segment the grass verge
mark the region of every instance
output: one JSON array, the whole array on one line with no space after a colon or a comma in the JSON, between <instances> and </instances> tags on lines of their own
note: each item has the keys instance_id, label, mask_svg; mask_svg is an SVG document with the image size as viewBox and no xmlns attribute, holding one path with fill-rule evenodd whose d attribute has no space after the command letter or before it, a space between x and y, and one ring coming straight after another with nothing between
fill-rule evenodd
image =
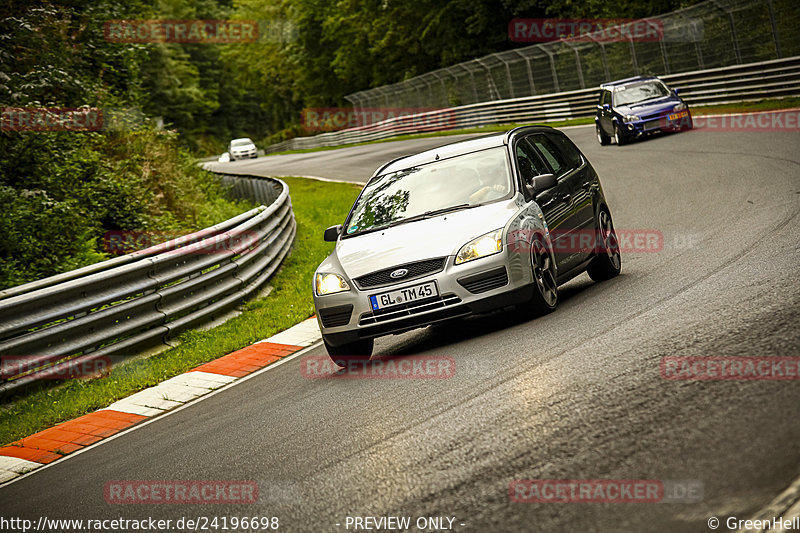
<instances>
[{"instance_id":1,"label":"grass verge","mask_svg":"<svg viewBox=\"0 0 800 533\"><path fill-rule=\"evenodd\" d=\"M360 190L360 186L296 178L282 178L289 186L297 227L297 233L292 254L285 260L280 270L269 282L273 289L267 298L247 302L243 307L246 312L209 331L190 331L180 337L181 344L152 357L131 362L116 368L106 377L89 380L73 380L59 386L33 391L0 407L0 445L9 443L56 424L104 407L117 400L279 332L313 315L311 288L313 272L320 262L333 249L333 244L322 241L323 229L343 220Z\"/></svg>"},{"instance_id":2,"label":"grass verge","mask_svg":"<svg viewBox=\"0 0 800 533\"><path fill-rule=\"evenodd\" d=\"M470 128L415 134L407 134L389 138L330 147L323 147L284 151L267 154L267 156L325 151L372 144L405 140L456 135L488 133L506 131L516 127L540 123L508 123ZM800 107L800 98L792 97L780 99L769 99L751 102L702 106L691 106L692 114L698 116L713 114L731 114L745 112L764 111L785 109ZM586 125L594 123L594 117L588 117L559 121L549 122L541 124L557 128L580 125Z\"/></svg>"}]
</instances>

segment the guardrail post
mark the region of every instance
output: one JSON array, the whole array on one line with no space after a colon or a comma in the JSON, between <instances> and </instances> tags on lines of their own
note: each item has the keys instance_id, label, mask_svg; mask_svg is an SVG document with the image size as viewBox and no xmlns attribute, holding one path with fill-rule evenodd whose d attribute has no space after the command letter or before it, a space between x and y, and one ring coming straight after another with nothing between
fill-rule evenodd
<instances>
[{"instance_id":1,"label":"guardrail post","mask_svg":"<svg viewBox=\"0 0 800 533\"><path fill-rule=\"evenodd\" d=\"M670 67L666 48L663 36L663 33L660 39L659 38L659 43L663 61L665 72L666 74L670 74ZM649 27L655 27L656 33L658 30L657 26L651 19L645 19Z\"/></svg>"},{"instance_id":2,"label":"guardrail post","mask_svg":"<svg viewBox=\"0 0 800 533\"><path fill-rule=\"evenodd\" d=\"M736 32L735 21L732 12L725 7L720 4L717 0L711 0L711 4L712 3L726 14L727 14L731 31L731 38L735 56L737 64L742 64L742 60L740 51L739 47L738 38Z\"/></svg>"},{"instance_id":3,"label":"guardrail post","mask_svg":"<svg viewBox=\"0 0 800 533\"><path fill-rule=\"evenodd\" d=\"M564 40L564 44L565 44L572 49L575 55L576 61L576 69L578 76L578 78L581 89L586 89L585 85L580 58L580 55L577 48L571 43L567 40Z\"/></svg>"},{"instance_id":4,"label":"guardrail post","mask_svg":"<svg viewBox=\"0 0 800 533\"><path fill-rule=\"evenodd\" d=\"M694 39L693 41L698 63L698 70L704 70L705 68L700 42L698 39ZM694 26L695 22L694 19L685 14L682 10L674 12L678 15L684 18L689 20L689 25Z\"/></svg>"},{"instance_id":5,"label":"guardrail post","mask_svg":"<svg viewBox=\"0 0 800 533\"><path fill-rule=\"evenodd\" d=\"M420 77L423 82L424 82L428 89L429 97L429 103L432 107L433 105L433 101L434 99L431 85L425 77L424 75Z\"/></svg>"},{"instance_id":6,"label":"guardrail post","mask_svg":"<svg viewBox=\"0 0 800 533\"><path fill-rule=\"evenodd\" d=\"M432 75L438 79L442 87L443 92L444 106L447 106L447 88L443 78L439 76L438 70L432 72Z\"/></svg>"},{"instance_id":7,"label":"guardrail post","mask_svg":"<svg viewBox=\"0 0 800 533\"><path fill-rule=\"evenodd\" d=\"M462 63L458 65L463 68L468 74L470 78L472 91L473 95L473 101L470 103L478 103L479 99L477 92L476 82L475 81L473 71L466 66L469 63Z\"/></svg>"},{"instance_id":8,"label":"guardrail post","mask_svg":"<svg viewBox=\"0 0 800 533\"><path fill-rule=\"evenodd\" d=\"M605 79L607 80L611 78L609 70L608 65L605 47L604 43L603 43L595 38L593 33L586 34L586 36L599 46L601 51L601 56L603 67Z\"/></svg>"},{"instance_id":9,"label":"guardrail post","mask_svg":"<svg viewBox=\"0 0 800 533\"><path fill-rule=\"evenodd\" d=\"M776 23L774 10L772 0L767 0L767 5L771 24L773 37L776 51L776 55L778 59L782 58L782 53L781 49L779 36Z\"/></svg>"},{"instance_id":10,"label":"guardrail post","mask_svg":"<svg viewBox=\"0 0 800 533\"><path fill-rule=\"evenodd\" d=\"M640 74L635 48L632 35L629 36L629 41L631 56L633 70L635 75L639 76Z\"/></svg>"},{"instance_id":11,"label":"guardrail post","mask_svg":"<svg viewBox=\"0 0 800 533\"><path fill-rule=\"evenodd\" d=\"M424 84L420 85L415 82L412 85L414 88L416 92L416 105L419 107L424 107L423 102L424 104L424 97L422 93L422 89L424 85Z\"/></svg>"},{"instance_id":12,"label":"guardrail post","mask_svg":"<svg viewBox=\"0 0 800 533\"><path fill-rule=\"evenodd\" d=\"M509 92L510 98L516 98L515 93L513 85L513 82L509 65L499 54L493 54L504 66L506 71L507 79L509 87Z\"/></svg>"},{"instance_id":13,"label":"guardrail post","mask_svg":"<svg viewBox=\"0 0 800 533\"><path fill-rule=\"evenodd\" d=\"M536 92L535 85L533 76L532 71L531 61L529 56L524 55L518 48L513 51L518 55L525 60L526 64L528 80L529 82L530 94L535 96Z\"/></svg>"},{"instance_id":14,"label":"guardrail post","mask_svg":"<svg viewBox=\"0 0 800 533\"><path fill-rule=\"evenodd\" d=\"M553 54L543 46L540 46L540 48L549 58L551 68L552 78L553 79L555 92L560 92L560 87L557 73L554 61Z\"/></svg>"}]
</instances>

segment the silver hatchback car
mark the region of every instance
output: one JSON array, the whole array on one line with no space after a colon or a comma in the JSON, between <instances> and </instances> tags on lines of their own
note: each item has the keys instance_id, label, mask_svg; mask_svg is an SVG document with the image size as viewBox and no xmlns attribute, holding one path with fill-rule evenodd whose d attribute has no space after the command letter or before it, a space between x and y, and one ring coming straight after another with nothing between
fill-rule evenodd
<instances>
[{"instance_id":1,"label":"silver hatchback car","mask_svg":"<svg viewBox=\"0 0 800 533\"><path fill-rule=\"evenodd\" d=\"M374 338L509 306L541 315L556 309L559 285L585 271L597 282L618 275L621 264L619 250L609 210L596 172L568 137L556 129L534 126L462 141L391 161L378 169L357 198L344 223L325 230L325 240L337 242L333 252L318 266L312 283L316 313L328 354L341 364L342 358L369 358L372 352Z\"/></svg>"}]
</instances>

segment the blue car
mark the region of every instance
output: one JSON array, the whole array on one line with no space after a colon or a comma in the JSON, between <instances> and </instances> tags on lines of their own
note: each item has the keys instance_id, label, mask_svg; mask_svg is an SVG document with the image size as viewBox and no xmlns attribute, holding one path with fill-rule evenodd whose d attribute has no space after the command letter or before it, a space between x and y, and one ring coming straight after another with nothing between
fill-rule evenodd
<instances>
[{"instance_id":1,"label":"blue car","mask_svg":"<svg viewBox=\"0 0 800 533\"><path fill-rule=\"evenodd\" d=\"M617 145L622 145L635 138L659 131L682 131L693 127L691 114L687 105L678 95L678 91L670 89L663 81L656 77L643 77L639 76L616 81L601 85L601 92L598 102L595 120L598 141L603 145L610 144L612 136Z\"/></svg>"}]
</instances>

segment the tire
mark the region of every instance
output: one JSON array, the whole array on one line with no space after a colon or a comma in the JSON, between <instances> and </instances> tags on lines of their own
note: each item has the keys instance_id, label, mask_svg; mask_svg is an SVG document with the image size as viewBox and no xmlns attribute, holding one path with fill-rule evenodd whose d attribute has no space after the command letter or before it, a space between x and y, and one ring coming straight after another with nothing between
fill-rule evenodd
<instances>
[{"instance_id":1,"label":"tire","mask_svg":"<svg viewBox=\"0 0 800 533\"><path fill-rule=\"evenodd\" d=\"M374 346L374 339L364 339L351 343L335 347L329 344L327 340L323 338L324 344L327 351L334 363L341 367L347 367L350 362L365 362L370 359Z\"/></svg>"},{"instance_id":2,"label":"tire","mask_svg":"<svg viewBox=\"0 0 800 533\"><path fill-rule=\"evenodd\" d=\"M617 146L621 146L627 143L625 136L618 124L614 123L614 136Z\"/></svg>"},{"instance_id":3,"label":"tire","mask_svg":"<svg viewBox=\"0 0 800 533\"><path fill-rule=\"evenodd\" d=\"M680 131L684 131L693 129L693 121L691 115L687 116L687 120L683 122L681 126Z\"/></svg>"},{"instance_id":4,"label":"tire","mask_svg":"<svg viewBox=\"0 0 800 533\"><path fill-rule=\"evenodd\" d=\"M619 275L621 268L621 258L618 240L614 229L612 220L609 212L604 208L598 213L597 228L597 245L594 258L587 269L590 278L596 282L604 281L610 279Z\"/></svg>"},{"instance_id":5,"label":"tire","mask_svg":"<svg viewBox=\"0 0 800 533\"><path fill-rule=\"evenodd\" d=\"M556 308L558 303L558 288L553 257L540 234L533 241L531 247L531 266L534 280L532 297L526 308L527 313L535 316L539 316L553 312Z\"/></svg>"},{"instance_id":6,"label":"tire","mask_svg":"<svg viewBox=\"0 0 800 533\"><path fill-rule=\"evenodd\" d=\"M611 138L603 132L601 126L600 128L599 123L596 127L597 138L600 145L609 145L611 142Z\"/></svg>"}]
</instances>

